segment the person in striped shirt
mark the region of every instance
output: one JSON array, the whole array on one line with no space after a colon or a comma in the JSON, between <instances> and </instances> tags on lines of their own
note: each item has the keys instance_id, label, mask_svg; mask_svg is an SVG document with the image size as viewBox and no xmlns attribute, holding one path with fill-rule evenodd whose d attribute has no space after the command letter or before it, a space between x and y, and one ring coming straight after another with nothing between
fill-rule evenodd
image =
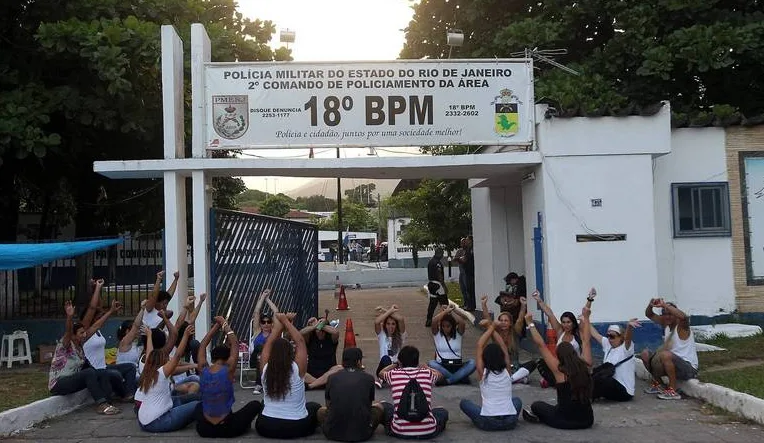
<instances>
[{"instance_id":1,"label":"person in striped shirt","mask_svg":"<svg viewBox=\"0 0 764 443\"><path fill-rule=\"evenodd\" d=\"M444 431L448 420L448 411L443 408L432 408L432 387L443 377L439 372L428 367L419 365L419 352L417 348L412 346L403 346L398 355L398 362L383 368L380 372L380 377L391 386L393 404L382 402L385 413L384 420L386 433L391 436L404 439L432 439ZM425 418L417 422L413 422L402 419L397 413L403 392L410 380L415 378L426 397L430 411Z\"/></svg>"}]
</instances>

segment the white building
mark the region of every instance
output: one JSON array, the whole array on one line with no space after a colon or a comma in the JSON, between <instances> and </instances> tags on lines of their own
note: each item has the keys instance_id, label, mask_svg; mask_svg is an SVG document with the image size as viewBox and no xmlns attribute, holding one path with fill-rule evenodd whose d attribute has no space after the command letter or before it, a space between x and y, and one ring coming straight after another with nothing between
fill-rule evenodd
<instances>
[{"instance_id":1,"label":"white building","mask_svg":"<svg viewBox=\"0 0 764 443\"><path fill-rule=\"evenodd\" d=\"M540 214L542 222L543 248L543 285L546 298L557 313L567 310L579 313L590 286L599 290L592 319L598 322L642 317L648 300L657 295L676 302L689 315L711 315L734 311L763 311L764 303L764 127L719 127L671 129L669 104L652 116L580 118L554 118L544 106L537 106L536 148L541 155L541 163L498 178L471 181L477 293L496 294L504 285L502 278L510 270L526 275L530 292L536 284L534 229Z\"/></svg>"}]
</instances>

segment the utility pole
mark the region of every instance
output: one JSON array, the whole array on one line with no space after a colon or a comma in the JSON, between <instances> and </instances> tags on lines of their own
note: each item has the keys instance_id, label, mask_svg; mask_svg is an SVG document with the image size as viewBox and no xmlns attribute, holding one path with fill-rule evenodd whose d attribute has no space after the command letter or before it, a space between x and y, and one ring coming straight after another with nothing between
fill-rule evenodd
<instances>
[{"instance_id":1,"label":"utility pole","mask_svg":"<svg viewBox=\"0 0 764 443\"><path fill-rule=\"evenodd\" d=\"M342 196L341 183L341 179L338 175L337 180L337 222L338 244L337 251L339 255L338 263L343 265L344 261L344 249L342 233ZM336 149L336 155L337 159L340 159L340 149L338 146Z\"/></svg>"}]
</instances>

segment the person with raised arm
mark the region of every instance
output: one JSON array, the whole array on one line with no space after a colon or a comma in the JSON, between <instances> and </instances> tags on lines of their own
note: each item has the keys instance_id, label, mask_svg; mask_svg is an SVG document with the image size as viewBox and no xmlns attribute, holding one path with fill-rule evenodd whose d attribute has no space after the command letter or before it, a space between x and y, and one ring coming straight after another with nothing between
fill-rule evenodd
<instances>
[{"instance_id":1,"label":"person with raised arm","mask_svg":"<svg viewBox=\"0 0 764 443\"><path fill-rule=\"evenodd\" d=\"M278 307L270 300L270 296L274 293L271 289L265 289L258 298L253 312L251 324L250 341L248 345L250 362L250 368L255 368L256 383L252 393L256 395L262 394L260 363L261 353L265 343L272 332L273 324L273 317L262 313L263 304L267 303L271 308L273 316L280 311Z\"/></svg>"},{"instance_id":2,"label":"person with raised arm","mask_svg":"<svg viewBox=\"0 0 764 443\"><path fill-rule=\"evenodd\" d=\"M307 350L304 338L292 323L295 314L278 313L274 316L277 321L263 349L261 356L262 384L264 388L264 407L254 426L261 437L286 439L303 438L313 434L317 425L317 412L320 407L318 403L310 402L306 403L304 378L307 367ZM283 330L286 330L294 345L280 336Z\"/></svg>"},{"instance_id":3,"label":"person with raised arm","mask_svg":"<svg viewBox=\"0 0 764 443\"><path fill-rule=\"evenodd\" d=\"M207 293L202 293L199 297L199 303L195 305L196 297L192 294L188 296L175 323L175 325L178 330L178 337L175 344L177 348L187 326L194 324L204 303L207 299ZM183 357L185 361L189 362L193 360L195 364L198 353L200 342L192 337L187 346L186 351Z\"/></svg>"},{"instance_id":4,"label":"person with raised arm","mask_svg":"<svg viewBox=\"0 0 764 443\"><path fill-rule=\"evenodd\" d=\"M441 373L446 384L454 384L463 382L469 383L469 377L476 369L475 359L463 359L462 348L462 341L466 325L464 319L453 306L449 305L432 318L431 330L434 340L436 359L429 361L427 366Z\"/></svg>"},{"instance_id":5,"label":"person with raised arm","mask_svg":"<svg viewBox=\"0 0 764 443\"><path fill-rule=\"evenodd\" d=\"M65 326L65 332L61 340L57 343L50 366L48 386L51 395L65 395L72 394L81 390L87 388L96 405L96 410L99 414L110 415L116 414L121 411L110 403L111 387L109 379L107 375L91 367L85 368L85 359L81 344L85 341L85 327L80 323L74 323L75 308L68 299L65 304L66 321Z\"/></svg>"},{"instance_id":6,"label":"person with raised arm","mask_svg":"<svg viewBox=\"0 0 764 443\"><path fill-rule=\"evenodd\" d=\"M166 311L168 304L175 292L180 275L179 271L175 271L173 281L167 291L161 290L161 286L164 279L165 271L162 270L157 273L155 283L151 293L143 306L145 311L143 322L149 326L152 330L160 326L163 321L162 317L158 314L161 311Z\"/></svg>"},{"instance_id":7,"label":"person with raised arm","mask_svg":"<svg viewBox=\"0 0 764 443\"><path fill-rule=\"evenodd\" d=\"M406 330L405 319L401 313L397 305L393 305L388 309L381 307L376 308L379 313L374 322L375 332L377 335L380 353L380 357L379 364L375 373L377 379L375 382L376 386L381 389L384 382L379 376L380 370L396 362L400 350L404 345L406 337Z\"/></svg>"},{"instance_id":8,"label":"person with raised arm","mask_svg":"<svg viewBox=\"0 0 764 443\"><path fill-rule=\"evenodd\" d=\"M171 432L184 428L194 420L195 410L200 401L193 401L182 404L171 395L170 378L177 366L189 339L194 334L194 325L187 327L177 351L171 359L165 349L152 349L148 355L145 367L140 378L136 395L136 400L138 407L138 419L140 427L143 431L156 433Z\"/></svg>"},{"instance_id":9,"label":"person with raised arm","mask_svg":"<svg viewBox=\"0 0 764 443\"><path fill-rule=\"evenodd\" d=\"M86 359L93 368L99 371L103 371L110 381L114 393L124 401L131 402L136 391L136 366L126 363L106 365L106 339L100 330L110 316L121 309L121 303L116 300L112 301L111 309L105 311L101 308L100 293L105 281L99 279L94 282L94 289L89 306L83 317L82 324L85 329L85 340L83 344L83 351Z\"/></svg>"},{"instance_id":10,"label":"person with raised arm","mask_svg":"<svg viewBox=\"0 0 764 443\"><path fill-rule=\"evenodd\" d=\"M541 299L541 293L536 289L531 295L537 303L538 308L545 313L551 326L555 330L557 337L557 344L564 342L570 343L576 353L580 356L582 352L582 341L579 324L575 314L569 311L564 312L560 317L559 321L550 307ZM541 387L554 386L555 378L552 370L548 367L543 359L538 360L538 370L543 379ZM591 302L589 299L593 300L593 296L597 294L593 287L587 299L587 304L589 307Z\"/></svg>"},{"instance_id":11,"label":"person with raised arm","mask_svg":"<svg viewBox=\"0 0 764 443\"><path fill-rule=\"evenodd\" d=\"M669 400L680 400L681 396L676 390L676 380L687 380L696 378L698 373L698 360L696 344L693 333L690 327L689 317L673 303L667 302L661 298L653 298L649 302L644 314L651 320L664 328L664 344L653 354L647 349L642 352L641 359L652 376L651 385L644 391L649 394L658 394L658 399ZM661 383L662 376L667 376L669 383L664 387ZM654 311L655 307L661 308L661 315L657 315Z\"/></svg>"},{"instance_id":12,"label":"person with raised arm","mask_svg":"<svg viewBox=\"0 0 764 443\"><path fill-rule=\"evenodd\" d=\"M642 326L635 317L627 323L625 330L619 324L612 324L608 326L605 336L600 335L593 325L590 325L591 335L594 340L601 345L604 353L602 369L610 365L614 366L614 371L612 375L608 374L603 370L598 370L595 366L593 376L593 390L592 399L604 398L608 400L623 402L632 400L635 392L635 374L634 345L632 341L634 328Z\"/></svg>"},{"instance_id":13,"label":"person with raised arm","mask_svg":"<svg viewBox=\"0 0 764 443\"><path fill-rule=\"evenodd\" d=\"M339 338L339 330L329 324L326 317L319 319L312 317L307 321L307 326L300 331L306 342L308 357L308 364L305 379L309 389L316 389L325 386L330 376L342 370L342 366L337 364L336 352ZM330 312L327 309L326 316Z\"/></svg>"},{"instance_id":14,"label":"person with raised arm","mask_svg":"<svg viewBox=\"0 0 764 443\"><path fill-rule=\"evenodd\" d=\"M143 350L139 339L139 335L141 331L142 319L145 310L141 309L133 320L125 320L120 326L117 331L117 337L119 341L116 359L116 364L123 364L128 363L133 365L137 369L141 355Z\"/></svg>"},{"instance_id":15,"label":"person with raised arm","mask_svg":"<svg viewBox=\"0 0 764 443\"><path fill-rule=\"evenodd\" d=\"M498 316L495 324L494 331L491 337L495 343L500 345L507 358L507 367L512 375L524 368L528 373L524 372L522 377L514 378L514 382L528 384L529 380L528 375L537 367L537 362L533 360L522 364L519 360L519 343L524 331L524 316L527 310L527 301L525 297L519 297L520 308L519 311L520 316L516 320L509 311L501 311ZM483 328L487 328L487 326L495 323L491 318L491 313L487 306L488 296L484 294L481 299L483 318L480 323Z\"/></svg>"},{"instance_id":16,"label":"person with raised arm","mask_svg":"<svg viewBox=\"0 0 764 443\"><path fill-rule=\"evenodd\" d=\"M590 428L594 421L593 412L591 404L592 388L593 383L589 371L592 361L590 327L589 317L591 312L588 307L584 307L582 317L582 351L580 357L569 341L563 341L557 345L556 356L547 348L543 338L536 328L532 313L528 312L525 316L526 327L533 341L537 346L547 367L551 370L555 378L555 386L557 393L557 404L553 405L539 401L533 403L530 408L524 408L522 413L525 420L529 422L541 422L549 426L560 429L583 429Z\"/></svg>"},{"instance_id":17,"label":"person with raised arm","mask_svg":"<svg viewBox=\"0 0 764 443\"><path fill-rule=\"evenodd\" d=\"M251 424L262 409L262 404L257 401L251 401L235 412L231 410L235 403L234 392L234 384L238 355L238 339L226 321L222 316L217 316L214 323L200 344L197 357L198 371L201 375L201 403L197 406L196 417L196 431L203 438L234 438L242 435L251 429ZM211 350L211 365L207 364L206 351L213 336L221 329L225 335L226 344L217 346Z\"/></svg>"},{"instance_id":18,"label":"person with raised arm","mask_svg":"<svg viewBox=\"0 0 764 443\"><path fill-rule=\"evenodd\" d=\"M506 352L498 343L489 343L499 325L499 321L488 323L485 331L478 340L476 352L477 361L476 365L482 403L482 407L467 399L460 400L460 408L463 413L469 417L477 428L486 431L502 431L514 429L517 424L519 414L522 409L522 402L519 398L512 395L512 386L514 381L527 376L527 369L522 369L511 376L507 363Z\"/></svg>"}]
</instances>

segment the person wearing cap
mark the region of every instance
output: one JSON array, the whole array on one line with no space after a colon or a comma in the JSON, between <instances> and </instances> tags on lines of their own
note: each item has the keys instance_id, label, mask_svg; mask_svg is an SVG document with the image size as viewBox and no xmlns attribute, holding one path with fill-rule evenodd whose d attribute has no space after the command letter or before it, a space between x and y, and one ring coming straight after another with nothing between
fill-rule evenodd
<instances>
[{"instance_id":1,"label":"person wearing cap","mask_svg":"<svg viewBox=\"0 0 764 443\"><path fill-rule=\"evenodd\" d=\"M658 394L658 399L669 400L681 400L681 395L676 392L676 381L696 378L698 373L698 359L696 345L693 332L690 328L689 317L673 303L667 302L660 298L652 298L648 304L645 314L652 321L664 327L664 343L654 354L646 349L641 354L642 361L651 374L653 379L651 385L644 392L650 394ZM669 385L665 387L660 382L663 376L668 376ZM661 309L661 314L657 315L654 311L656 307Z\"/></svg>"},{"instance_id":2,"label":"person wearing cap","mask_svg":"<svg viewBox=\"0 0 764 443\"><path fill-rule=\"evenodd\" d=\"M342 365L343 369L329 377L325 392L326 406L320 408L318 412L318 421L326 438L333 441L352 442L358 442L370 439L381 421L384 414L383 406L375 401L375 392L374 377L364 372L362 363L363 355L360 348L348 348L343 351L342 358Z\"/></svg>"},{"instance_id":3,"label":"person wearing cap","mask_svg":"<svg viewBox=\"0 0 764 443\"><path fill-rule=\"evenodd\" d=\"M434 256L428 261L428 282L425 286L428 292L429 298L429 303L427 311L426 323L425 327L431 327L433 315L438 304L443 305L448 305L448 291L445 283L444 270L442 260L445 253L441 247L436 247L434 251Z\"/></svg>"},{"instance_id":4,"label":"person wearing cap","mask_svg":"<svg viewBox=\"0 0 764 443\"><path fill-rule=\"evenodd\" d=\"M629 320L625 330L618 324L609 325L604 337L591 325L591 337L601 345L604 353L603 363L609 363L616 366L614 376L605 378L594 378L592 399L603 398L609 400L622 402L632 400L635 392L635 372L634 345L632 341L633 328L641 326L636 318Z\"/></svg>"}]
</instances>

